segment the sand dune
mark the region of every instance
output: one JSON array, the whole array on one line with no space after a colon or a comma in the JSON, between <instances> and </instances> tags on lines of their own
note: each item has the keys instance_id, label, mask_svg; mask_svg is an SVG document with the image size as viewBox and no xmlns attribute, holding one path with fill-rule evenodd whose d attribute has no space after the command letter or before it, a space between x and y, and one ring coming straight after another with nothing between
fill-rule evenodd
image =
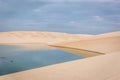
<instances>
[{"instance_id":1,"label":"sand dune","mask_svg":"<svg viewBox=\"0 0 120 80\"><path fill-rule=\"evenodd\" d=\"M106 54L108 53L112 53L119 52L120 50L120 32L112 32L114 33L110 33L98 35L90 37L87 39L76 41L71 42L67 42L55 44L53 46L57 47L60 48L58 47L62 48L63 47L68 48L81 49L85 50L94 51ZM66 50L68 49L63 49Z\"/></svg>"},{"instance_id":2,"label":"sand dune","mask_svg":"<svg viewBox=\"0 0 120 80\"><path fill-rule=\"evenodd\" d=\"M59 43L58 42L70 41L82 39L89 37L89 35L79 35L81 34L77 35L69 34L65 33L51 32L38 32L24 31L20 31L16 32L0 32L0 44L6 44L11 43L9 44L20 43L46 43L44 44L53 43L57 43L55 42Z\"/></svg>"},{"instance_id":3,"label":"sand dune","mask_svg":"<svg viewBox=\"0 0 120 80\"><path fill-rule=\"evenodd\" d=\"M120 78L120 53L115 53L117 54L109 54L93 57L88 58L74 61L64 63L50 66L45 67L41 68L34 69L26 71L16 73L3 76L0 77L0 80L119 80Z\"/></svg>"},{"instance_id":4,"label":"sand dune","mask_svg":"<svg viewBox=\"0 0 120 80\"><path fill-rule=\"evenodd\" d=\"M120 32L114 32L102 34L96 35L92 35L76 34L71 34L55 32L40 32L24 31L19 31L15 32L0 32L0 44L36 44L34 43L38 44L39 42L39 44L43 43L48 45L60 48L64 50L66 50L74 53L79 54L85 57L89 57L99 55L101 55L97 53L107 54L108 53L119 52L120 50ZM38 46L34 45L36 46L32 46L32 48L36 47L40 47L37 45ZM30 45L26 46L29 47L29 46ZM85 50L85 54L84 52Z\"/></svg>"},{"instance_id":5,"label":"sand dune","mask_svg":"<svg viewBox=\"0 0 120 80\"><path fill-rule=\"evenodd\" d=\"M12 74L1 76L0 75L0 80L119 80L120 78L120 32L116 32L103 34L93 36L81 35L77 35L61 33L55 33L47 32L49 33L43 32L8 32L6 33L0 33L0 43L41 43L39 42L46 43L50 43L51 46L54 46L64 50L70 51L84 56L86 57L93 56L94 56L96 57L92 57L79 60L67 62L66 63L58 64L41 68L34 69L20 72ZM97 56L94 55L100 55L98 56Z\"/></svg>"}]
</instances>

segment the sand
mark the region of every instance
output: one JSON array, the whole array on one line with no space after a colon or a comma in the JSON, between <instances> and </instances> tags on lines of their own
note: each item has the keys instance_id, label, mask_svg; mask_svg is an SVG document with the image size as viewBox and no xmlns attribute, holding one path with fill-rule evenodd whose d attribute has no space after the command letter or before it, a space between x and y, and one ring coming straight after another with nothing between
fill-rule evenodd
<instances>
[{"instance_id":1,"label":"sand","mask_svg":"<svg viewBox=\"0 0 120 80\"><path fill-rule=\"evenodd\" d=\"M11 34L8 34L11 32L7 33L2 33L2 37L0 32L0 37L4 38L0 40L1 43L22 43L24 42L25 44L28 39L29 41L30 42L35 43L37 42L38 44L39 40L42 40L39 42L43 42L55 47L75 53L89 58L79 59L81 60L72 61L54 65L44 67L40 68L34 69L29 70L15 73L7 75L0 76L0 80L119 80L120 78L120 32L115 32L97 35L91 36L85 36L69 34L64 34L58 33L58 34L53 33L54 35L54 36L49 33L49 35L45 33L44 33L41 35L40 35L41 33L39 33L39 38L37 35L37 38L33 37L34 36L30 37L32 33L31 34L27 32L27 33L25 32L21 34L21 32L20 31L19 38L16 35L15 37L16 32L12 32L12 36ZM11 40L12 38L15 39L16 42L15 42ZM25 34L27 34L30 36L28 37L27 38ZM45 39L47 41L42 41L44 40L43 38L47 39ZM10 39L8 40L4 41L4 39ZM77 39L72 39L72 38L76 38ZM45 38L48 37L46 36L50 37L49 38ZM44 35L45 37L42 35L45 34ZM43 36L41 38L40 36ZM7 37L10 36L9 38ZM32 38L34 39L29 39ZM69 40L68 38L69 36ZM50 40L50 44L49 42ZM59 37L58 35L59 34ZM23 36L20 36L21 35ZM16 41L17 40L19 41ZM56 41L57 40L59 41ZM82 51L82 54L81 53ZM95 57L92 57L93 56Z\"/></svg>"},{"instance_id":2,"label":"sand","mask_svg":"<svg viewBox=\"0 0 120 80\"><path fill-rule=\"evenodd\" d=\"M67 42L72 41L82 39L89 37L91 35L82 35L78 34L80 35L76 34L77 35L64 33L54 32L39 32L25 31L18 31L16 32L0 32L0 44L21 44L25 43L23 44L29 44L27 43L31 44L35 43L33 44L38 43L36 44L41 43L48 44L52 43L56 43L60 42L69 41Z\"/></svg>"},{"instance_id":3,"label":"sand","mask_svg":"<svg viewBox=\"0 0 120 80\"><path fill-rule=\"evenodd\" d=\"M10 45L21 46L21 48L28 50L34 50L53 49L53 47L47 46L46 45L55 43L66 42L66 41L68 42L84 39L89 37L93 35L89 35L83 34L85 35L81 34L70 34L66 33L54 32L43 32L27 31L15 31L17 32L13 31L15 32L0 32L0 45Z\"/></svg>"},{"instance_id":4,"label":"sand","mask_svg":"<svg viewBox=\"0 0 120 80\"><path fill-rule=\"evenodd\" d=\"M72 41L70 42L58 43L51 46L54 46L60 48L64 47L63 48L64 50L71 51L67 49L69 49L72 48L70 49L74 48L72 49L85 50L97 52L104 54L112 53L119 52L120 50L120 32L112 32L114 33L110 33L102 34L90 37L87 39L77 41L73 41L72 43ZM86 56L86 54L82 56L90 57L88 56ZM95 55L91 55L89 56L93 56ZM81 53L77 53L80 54L81 56Z\"/></svg>"}]
</instances>

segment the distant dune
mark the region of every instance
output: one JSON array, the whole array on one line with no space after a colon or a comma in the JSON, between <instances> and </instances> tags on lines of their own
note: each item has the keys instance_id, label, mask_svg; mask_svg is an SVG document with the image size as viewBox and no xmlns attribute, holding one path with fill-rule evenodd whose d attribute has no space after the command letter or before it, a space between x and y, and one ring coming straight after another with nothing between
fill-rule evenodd
<instances>
[{"instance_id":1,"label":"distant dune","mask_svg":"<svg viewBox=\"0 0 120 80\"><path fill-rule=\"evenodd\" d=\"M101 35L92 36L86 39L77 41L66 42L62 43L54 44L53 46L61 48L65 48L63 49L66 50L70 51L72 50L67 50L71 48L71 49L74 48L72 49L85 50L94 51L99 52L104 54L111 53L119 52L120 50L120 32L111 32L113 33L99 34ZM68 49L65 49L66 48Z\"/></svg>"},{"instance_id":2,"label":"distant dune","mask_svg":"<svg viewBox=\"0 0 120 80\"><path fill-rule=\"evenodd\" d=\"M93 35L77 34L71 34L55 32L41 32L25 31L19 31L15 32L0 32L0 44L35 44L36 42L36 44L40 43L39 44L43 43L48 45L60 48L64 50L66 50L74 53L79 54L83 56L88 57L102 54L113 53L113 52L115 53L120 51L120 32L114 32L102 34L97 35ZM39 46L35 46L33 47L37 47Z\"/></svg>"},{"instance_id":3,"label":"distant dune","mask_svg":"<svg viewBox=\"0 0 120 80\"><path fill-rule=\"evenodd\" d=\"M72 41L82 39L89 37L91 35L82 35L78 34L80 35L76 34L76 35L64 33L54 32L38 32L24 31L19 31L17 32L0 32L0 44L8 44L9 43L10 44L19 43L17 44L22 43L46 43L44 44L52 43L56 43L60 42L69 41L67 42Z\"/></svg>"}]
</instances>

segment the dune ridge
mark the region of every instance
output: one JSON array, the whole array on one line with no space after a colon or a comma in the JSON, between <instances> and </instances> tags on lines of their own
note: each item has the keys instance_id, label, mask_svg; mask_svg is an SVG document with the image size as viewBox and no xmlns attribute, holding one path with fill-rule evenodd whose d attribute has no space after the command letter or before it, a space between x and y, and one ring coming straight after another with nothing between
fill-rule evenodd
<instances>
[{"instance_id":1,"label":"dune ridge","mask_svg":"<svg viewBox=\"0 0 120 80\"><path fill-rule=\"evenodd\" d=\"M55 43L67 41L71 41L75 40L82 39L89 37L89 35L82 35L78 34L80 35L70 34L65 33L53 32L41 32L27 31L19 31L15 32L0 32L0 44L5 44L12 43L10 44L19 43L17 44L22 43L30 43L28 44L32 43L30 44L35 43L47 43L45 44L51 43Z\"/></svg>"},{"instance_id":2,"label":"dune ridge","mask_svg":"<svg viewBox=\"0 0 120 80\"><path fill-rule=\"evenodd\" d=\"M113 32L111 33L102 34L98 35L92 36L86 39L76 41L66 42L54 44L51 46L55 46L59 48L63 47L70 48L83 49L84 50L97 51L98 52L107 54L108 53L112 53L119 52L120 50L120 32ZM71 50L63 49L69 51ZM80 53L79 53L77 54L82 54Z\"/></svg>"}]
</instances>

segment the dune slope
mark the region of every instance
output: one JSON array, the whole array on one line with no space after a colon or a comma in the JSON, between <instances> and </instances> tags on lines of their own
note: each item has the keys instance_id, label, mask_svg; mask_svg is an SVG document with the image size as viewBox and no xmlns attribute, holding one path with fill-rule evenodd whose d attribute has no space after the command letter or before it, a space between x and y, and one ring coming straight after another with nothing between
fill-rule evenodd
<instances>
[{"instance_id":1,"label":"dune slope","mask_svg":"<svg viewBox=\"0 0 120 80\"><path fill-rule=\"evenodd\" d=\"M51 43L62 42L66 41L70 41L82 39L89 37L89 35L76 35L64 33L52 32L39 32L25 31L20 31L18 32L0 32L0 44L5 44L12 43L10 44L19 43L47 43L45 44Z\"/></svg>"},{"instance_id":2,"label":"dune slope","mask_svg":"<svg viewBox=\"0 0 120 80\"><path fill-rule=\"evenodd\" d=\"M19 34L19 39L18 38L18 34L17 36L13 35L17 33L12 34L9 34L10 37L8 38L8 32L6 37L6 34L0 34L1 38L3 35L3 39L1 39L0 43L5 43L4 39L7 38L10 39L5 42L10 41L12 44L11 38L16 39L17 37L18 41L16 41L17 44L17 42L21 43L25 42L26 44L26 41L34 43L36 43L35 39L36 40L38 39L38 42L43 42L45 43L50 42L49 39L54 42L56 42L56 43L49 45L53 46L69 51L74 52L81 55L81 54L88 57L89 56L95 56L94 57L87 58L79 60L67 62L50 66L34 69L20 72L12 74L1 76L0 75L0 80L119 80L120 78L120 32L114 32L112 33L102 34L94 36L83 36L81 37L80 35L74 36L70 34L61 34L58 33L56 37L56 35L54 32L51 38L50 34L51 36L51 33L48 34L44 37L42 37L42 38L37 36L37 38L32 37L26 37L26 35L25 34L21 36ZM42 39L45 38L46 41L39 41L40 40ZM103 54L99 56L96 56L94 55L98 55L99 54ZM28 41L32 38L33 38L33 41L32 40ZM31 36L30 33L27 35ZM59 36L58 35L58 34L62 36L61 37ZM66 38L70 37L69 38L69 39ZM57 43L56 40L57 40L58 40ZM41 32L39 35L40 36ZM46 37L48 36L49 38ZM72 50L74 49L75 51ZM108 53L113 53L111 54ZM45 32L44 34L46 34ZM37 34L38 36L38 33ZM41 35L42 36L44 35ZM74 38L76 39L73 39ZM4 42L1 42L2 41ZM103 55L104 54L106 55Z\"/></svg>"},{"instance_id":3,"label":"dune slope","mask_svg":"<svg viewBox=\"0 0 120 80\"><path fill-rule=\"evenodd\" d=\"M53 46L57 47L60 48L58 47L63 48L61 47L70 48L81 49L86 50L95 51L106 54L108 53L119 52L120 50L120 32L113 32L115 33L110 33L98 35L90 37L89 38L85 40L81 40L77 41L69 42L60 43L52 45ZM65 50L67 50L66 48Z\"/></svg>"}]
</instances>

